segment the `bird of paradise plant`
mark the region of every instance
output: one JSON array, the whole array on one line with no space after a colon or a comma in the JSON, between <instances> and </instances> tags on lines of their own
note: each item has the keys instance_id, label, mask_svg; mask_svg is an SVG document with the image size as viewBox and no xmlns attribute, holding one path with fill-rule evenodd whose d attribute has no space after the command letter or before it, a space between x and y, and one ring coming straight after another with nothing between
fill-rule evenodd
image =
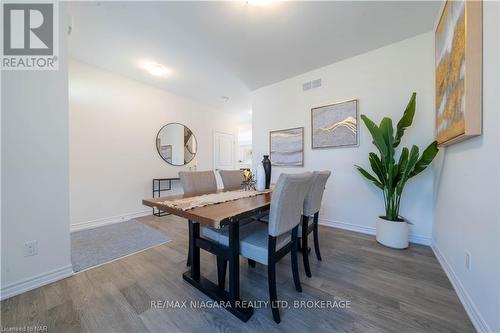
<instances>
[{"instance_id":1,"label":"bird of paradise plant","mask_svg":"<svg viewBox=\"0 0 500 333\"><path fill-rule=\"evenodd\" d=\"M416 93L413 93L401 119L397 124L395 134L391 118L384 117L378 126L365 115L361 115L361 118L368 129L373 139L373 143L379 152L379 156L373 152L369 152L369 162L374 175L371 174L360 166L356 165L357 170L367 179L383 191L385 207L385 216L381 218L391 221L405 221L399 216L400 209L401 197L405 186L409 180L424 171L438 153L437 141L432 142L420 155L418 146L414 145L410 149L403 147L396 163L396 149L401 142L402 137L406 129L412 125L415 112L416 102Z\"/></svg>"}]
</instances>

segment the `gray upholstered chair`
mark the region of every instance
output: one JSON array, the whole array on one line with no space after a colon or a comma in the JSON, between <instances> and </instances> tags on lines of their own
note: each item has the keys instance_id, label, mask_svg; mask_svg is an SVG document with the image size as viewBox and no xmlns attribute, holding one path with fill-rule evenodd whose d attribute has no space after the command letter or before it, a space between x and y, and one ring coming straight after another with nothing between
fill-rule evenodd
<instances>
[{"instance_id":1,"label":"gray upholstered chair","mask_svg":"<svg viewBox=\"0 0 500 333\"><path fill-rule=\"evenodd\" d=\"M308 243L308 237L309 233L313 232L314 246L316 255L318 260L322 261L319 246L318 225L319 213L321 206L322 199L326 184L331 174L331 171L315 171L313 174L312 184L305 198L303 208L302 224L299 228L299 238L301 238L301 243L305 271L307 276L311 278L311 274L308 256L309 252ZM313 218L313 223L309 224L311 217Z\"/></svg>"},{"instance_id":2,"label":"gray upholstered chair","mask_svg":"<svg viewBox=\"0 0 500 333\"><path fill-rule=\"evenodd\" d=\"M309 277L313 276L311 274L308 255L309 253L308 241L307 237L312 231L315 251L318 261L322 260L319 246L318 225L319 213L321 206L322 199L326 183L331 174L331 171L315 171L313 174L312 184L306 196L304 201L302 221L298 231L298 237L300 238L299 245L299 250L302 250L304 266L306 274ZM257 218L261 222L268 223L269 219L269 215L264 215ZM310 225L310 218L313 217L313 223Z\"/></svg>"},{"instance_id":3,"label":"gray upholstered chair","mask_svg":"<svg viewBox=\"0 0 500 333\"><path fill-rule=\"evenodd\" d=\"M214 172L212 171L198 171L194 172L179 172L179 177L181 181L183 188L185 194L208 193L212 193L217 191L217 184ZM223 289L225 282L226 261L218 257L217 256L218 283ZM207 232L214 234L227 233L227 228L217 229L201 226L202 233ZM253 221L250 218L239 222L241 227L242 226ZM188 249L187 266L190 266L191 260L190 254ZM253 262L249 260L250 265L254 266ZM188 220L188 226L191 227L191 225Z\"/></svg>"},{"instance_id":4,"label":"gray upholstered chair","mask_svg":"<svg viewBox=\"0 0 500 333\"><path fill-rule=\"evenodd\" d=\"M247 258L268 266L268 279L270 299L272 307L273 318L277 323L281 322L277 305L276 278L276 263L291 251L291 261L294 283L297 291L302 291L299 277L297 259L297 244L298 230L301 220L303 203L312 181L312 173L304 173L302 174L281 174L273 192L268 224L258 223L251 223L244 226L240 229L240 255ZM230 245L227 233L216 233L207 228L202 231L202 235L226 246Z\"/></svg>"},{"instance_id":5,"label":"gray upholstered chair","mask_svg":"<svg viewBox=\"0 0 500 333\"><path fill-rule=\"evenodd\" d=\"M221 177L223 185L225 190L231 190L242 189L243 187L244 176L243 175L244 171L242 170L220 170L219 173Z\"/></svg>"},{"instance_id":6,"label":"gray upholstered chair","mask_svg":"<svg viewBox=\"0 0 500 333\"><path fill-rule=\"evenodd\" d=\"M198 193L202 193L217 192L217 184L214 172L212 171L202 171L186 172L182 171L184 172L179 172L179 177L181 181L183 188L185 194Z\"/></svg>"},{"instance_id":7,"label":"gray upholstered chair","mask_svg":"<svg viewBox=\"0 0 500 333\"><path fill-rule=\"evenodd\" d=\"M187 172L183 171L179 173L179 177L182 184L183 190L185 194L204 193L217 192L217 184L214 172L212 171L201 171ZM189 250L188 251L187 266L190 266L191 260ZM191 225L188 220L189 229Z\"/></svg>"}]
</instances>

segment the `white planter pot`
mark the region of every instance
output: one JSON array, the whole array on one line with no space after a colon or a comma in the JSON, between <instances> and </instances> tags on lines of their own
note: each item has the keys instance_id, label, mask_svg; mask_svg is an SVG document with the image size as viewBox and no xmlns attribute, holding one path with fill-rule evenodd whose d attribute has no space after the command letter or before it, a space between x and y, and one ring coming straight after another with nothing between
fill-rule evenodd
<instances>
[{"instance_id":1,"label":"white planter pot","mask_svg":"<svg viewBox=\"0 0 500 333\"><path fill-rule=\"evenodd\" d=\"M383 245L392 248L399 249L403 249L407 248L409 244L408 239L409 227L406 221L399 222L389 221L379 217L377 221L376 240Z\"/></svg>"}]
</instances>

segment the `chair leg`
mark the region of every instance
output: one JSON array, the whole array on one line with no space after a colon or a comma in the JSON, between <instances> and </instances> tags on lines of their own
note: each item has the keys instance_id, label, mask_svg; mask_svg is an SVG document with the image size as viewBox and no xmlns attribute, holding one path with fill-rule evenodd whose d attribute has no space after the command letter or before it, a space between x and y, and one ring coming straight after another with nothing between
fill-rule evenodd
<instances>
[{"instance_id":1,"label":"chair leg","mask_svg":"<svg viewBox=\"0 0 500 333\"><path fill-rule=\"evenodd\" d=\"M321 261L322 261L321 255L320 252L319 243L318 226L319 212L318 212L314 214L313 230L314 244L315 252L318 260Z\"/></svg>"},{"instance_id":2,"label":"chair leg","mask_svg":"<svg viewBox=\"0 0 500 333\"><path fill-rule=\"evenodd\" d=\"M304 249L308 249L308 216L302 216L302 233L301 237L302 245L302 254L304 267L306 274L306 276L310 278L312 276L310 268L309 259L308 260L309 251L308 251Z\"/></svg>"},{"instance_id":3,"label":"chair leg","mask_svg":"<svg viewBox=\"0 0 500 333\"><path fill-rule=\"evenodd\" d=\"M279 311L277 303L276 279L276 276L275 263L272 263L268 265L268 283L269 287L270 303L272 308L272 312L273 318L276 323L280 323L280 318Z\"/></svg>"},{"instance_id":4,"label":"chair leg","mask_svg":"<svg viewBox=\"0 0 500 333\"><path fill-rule=\"evenodd\" d=\"M302 292L298 268L297 251L297 238L298 226L293 229L292 234L291 258L291 262L293 277L294 282L296 290L296 291L301 292Z\"/></svg>"},{"instance_id":5,"label":"chair leg","mask_svg":"<svg viewBox=\"0 0 500 333\"><path fill-rule=\"evenodd\" d=\"M218 256L217 257L217 269L218 283L219 287L224 289L225 285L226 276L227 266L227 260L224 259Z\"/></svg>"},{"instance_id":6,"label":"chair leg","mask_svg":"<svg viewBox=\"0 0 500 333\"><path fill-rule=\"evenodd\" d=\"M248 265L253 268L257 267L256 266L256 261L252 260L253 259L248 259Z\"/></svg>"},{"instance_id":7,"label":"chair leg","mask_svg":"<svg viewBox=\"0 0 500 333\"><path fill-rule=\"evenodd\" d=\"M191 264L191 254L189 249L191 248L191 238L189 237L188 254L186 265L187 266L189 267ZM191 233L191 222L192 221L188 220L188 224L189 236Z\"/></svg>"},{"instance_id":8,"label":"chair leg","mask_svg":"<svg viewBox=\"0 0 500 333\"><path fill-rule=\"evenodd\" d=\"M280 323L280 318L278 304L277 300L276 281L276 273L275 262L274 258L276 249L276 238L272 236L268 236L268 281L270 302L274 321L277 323Z\"/></svg>"}]
</instances>

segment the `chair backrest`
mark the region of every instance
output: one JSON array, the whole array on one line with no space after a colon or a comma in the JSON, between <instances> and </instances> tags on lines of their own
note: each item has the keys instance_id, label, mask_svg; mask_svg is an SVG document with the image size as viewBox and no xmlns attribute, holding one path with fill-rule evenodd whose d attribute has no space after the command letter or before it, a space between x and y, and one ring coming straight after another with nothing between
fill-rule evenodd
<instances>
[{"instance_id":1,"label":"chair backrest","mask_svg":"<svg viewBox=\"0 0 500 333\"><path fill-rule=\"evenodd\" d=\"M310 216L320 211L322 198L328 178L330 177L331 173L330 171L314 171L311 186L305 198L304 202L303 213L306 216Z\"/></svg>"},{"instance_id":2,"label":"chair backrest","mask_svg":"<svg viewBox=\"0 0 500 333\"><path fill-rule=\"evenodd\" d=\"M242 170L221 170L219 171L223 184L225 190L236 189L241 189L243 188L243 184L244 177L243 175L244 171Z\"/></svg>"},{"instance_id":3,"label":"chair backrest","mask_svg":"<svg viewBox=\"0 0 500 333\"><path fill-rule=\"evenodd\" d=\"M312 174L308 172L299 174L281 174L273 191L269 217L269 235L276 237L285 233L291 230L301 222L301 216L304 200L312 180Z\"/></svg>"},{"instance_id":4,"label":"chair backrest","mask_svg":"<svg viewBox=\"0 0 500 333\"><path fill-rule=\"evenodd\" d=\"M183 188L185 194L196 193L217 192L217 184L214 172L212 171L196 171L194 172L179 172L179 177L181 181Z\"/></svg>"}]
</instances>

